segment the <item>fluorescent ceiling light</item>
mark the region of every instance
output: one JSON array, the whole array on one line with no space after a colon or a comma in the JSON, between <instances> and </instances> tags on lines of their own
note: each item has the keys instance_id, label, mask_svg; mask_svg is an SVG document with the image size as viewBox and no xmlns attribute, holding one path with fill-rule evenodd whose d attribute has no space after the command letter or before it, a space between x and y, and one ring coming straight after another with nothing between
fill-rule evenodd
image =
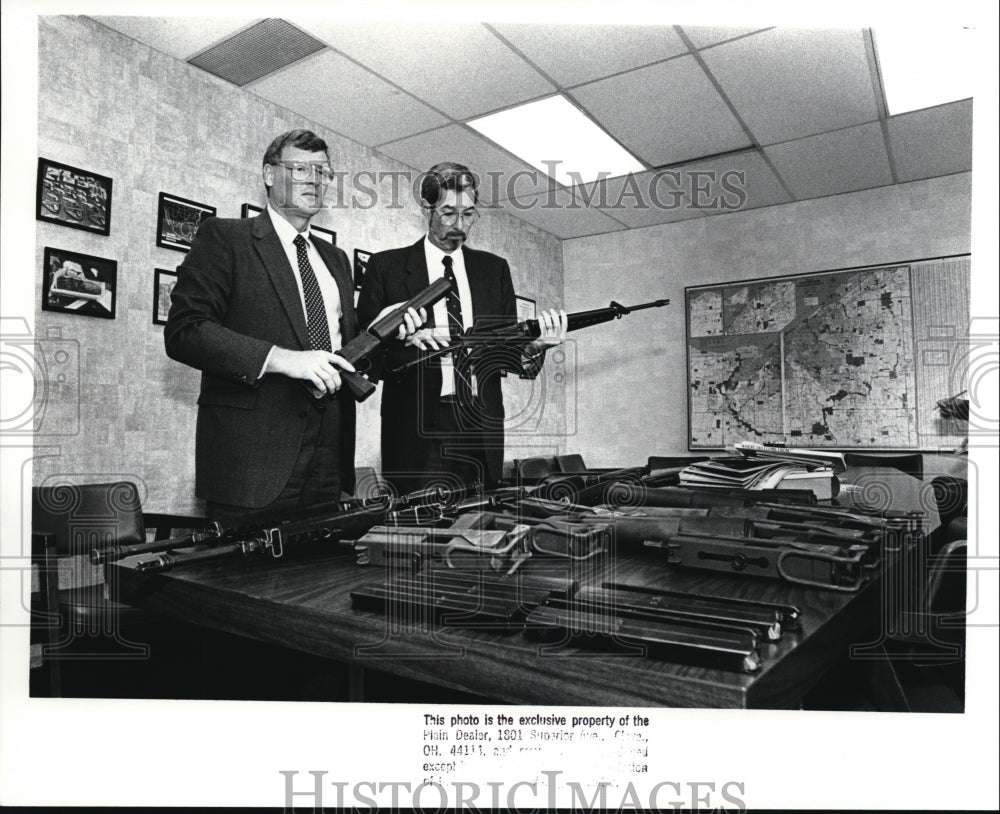
<instances>
[{"instance_id":1,"label":"fluorescent ceiling light","mask_svg":"<svg viewBox=\"0 0 1000 814\"><path fill-rule=\"evenodd\" d=\"M903 28L875 29L874 36L889 115L894 115L972 97L976 68L974 57L975 36L973 30L958 28L913 29Z\"/></svg>"},{"instance_id":2,"label":"fluorescent ceiling light","mask_svg":"<svg viewBox=\"0 0 1000 814\"><path fill-rule=\"evenodd\" d=\"M616 177L645 170L644 166L564 97L559 95L482 117L468 122L469 126L507 150L566 186L592 182L601 178Z\"/></svg>"}]
</instances>

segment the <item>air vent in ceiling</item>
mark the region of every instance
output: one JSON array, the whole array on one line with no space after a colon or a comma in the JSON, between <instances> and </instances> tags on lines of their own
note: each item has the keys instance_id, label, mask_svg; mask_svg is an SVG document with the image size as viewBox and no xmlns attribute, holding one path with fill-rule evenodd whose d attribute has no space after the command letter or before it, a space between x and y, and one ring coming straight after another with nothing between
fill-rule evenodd
<instances>
[{"instance_id":1,"label":"air vent in ceiling","mask_svg":"<svg viewBox=\"0 0 1000 814\"><path fill-rule=\"evenodd\" d=\"M268 18L217 44L187 61L191 64L239 86L243 86L324 48L322 43L283 20Z\"/></svg>"}]
</instances>

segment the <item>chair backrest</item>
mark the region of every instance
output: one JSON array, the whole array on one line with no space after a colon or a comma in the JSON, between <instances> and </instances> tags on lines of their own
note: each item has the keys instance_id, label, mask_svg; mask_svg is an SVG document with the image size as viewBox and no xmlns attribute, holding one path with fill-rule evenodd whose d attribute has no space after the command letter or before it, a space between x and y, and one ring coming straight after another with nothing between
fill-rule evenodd
<instances>
[{"instance_id":1,"label":"chair backrest","mask_svg":"<svg viewBox=\"0 0 1000 814\"><path fill-rule=\"evenodd\" d=\"M848 467L877 467L894 468L919 480L923 475L923 456L919 453L896 454L890 453L869 453L847 452L843 454Z\"/></svg>"},{"instance_id":2,"label":"chair backrest","mask_svg":"<svg viewBox=\"0 0 1000 814\"><path fill-rule=\"evenodd\" d=\"M562 473L578 473L587 471L582 455L578 454L567 454L565 455L557 455L554 459L557 470Z\"/></svg>"},{"instance_id":3,"label":"chair backrest","mask_svg":"<svg viewBox=\"0 0 1000 814\"><path fill-rule=\"evenodd\" d=\"M553 466L552 459L544 457L532 457L524 459L515 460L515 469L518 477L524 479L539 479L547 476L553 473Z\"/></svg>"},{"instance_id":4,"label":"chair backrest","mask_svg":"<svg viewBox=\"0 0 1000 814\"><path fill-rule=\"evenodd\" d=\"M127 481L90 484L64 484L34 487L32 491L32 532L56 535L56 552L58 556L89 555L91 550L112 544L133 544L145 542L145 533L139 494L135 484Z\"/></svg>"}]
</instances>

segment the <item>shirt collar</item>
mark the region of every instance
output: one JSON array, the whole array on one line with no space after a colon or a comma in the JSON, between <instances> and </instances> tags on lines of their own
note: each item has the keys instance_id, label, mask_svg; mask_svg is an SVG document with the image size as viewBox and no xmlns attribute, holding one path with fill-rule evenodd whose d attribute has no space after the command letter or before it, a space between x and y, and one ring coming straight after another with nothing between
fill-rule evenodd
<instances>
[{"instance_id":1,"label":"shirt collar","mask_svg":"<svg viewBox=\"0 0 1000 814\"><path fill-rule=\"evenodd\" d=\"M308 229L301 233L269 203L267 209L269 215L276 232L283 245L288 246L292 245L295 238L300 234L308 240L310 236Z\"/></svg>"},{"instance_id":2,"label":"shirt collar","mask_svg":"<svg viewBox=\"0 0 1000 814\"><path fill-rule=\"evenodd\" d=\"M435 267L441 265L442 260L445 256L449 256L453 258L453 265L457 265L462 264L463 258L462 247L459 247L455 252L448 254L435 245L430 241L427 235L424 239L425 249L425 254L429 267L432 260L434 261Z\"/></svg>"}]
</instances>

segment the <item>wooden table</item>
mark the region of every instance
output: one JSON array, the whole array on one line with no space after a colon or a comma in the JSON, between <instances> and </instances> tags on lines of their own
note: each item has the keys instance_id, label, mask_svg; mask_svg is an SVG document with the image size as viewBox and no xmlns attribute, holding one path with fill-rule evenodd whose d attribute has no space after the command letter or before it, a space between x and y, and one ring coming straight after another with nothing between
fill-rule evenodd
<instances>
[{"instance_id":1,"label":"wooden table","mask_svg":"<svg viewBox=\"0 0 1000 814\"><path fill-rule=\"evenodd\" d=\"M516 704L749 708L794 708L831 666L846 655L848 646L876 642L880 611L878 578L852 593L818 589L759 578L741 578L669 567L653 552L626 553L590 567L579 582L594 585L607 581L789 604L801 608L802 628L760 648L762 665L753 675L624 655L598 653L576 647L539 645L520 631L505 635L485 630L444 629L416 620L396 620L393 625L379 613L351 609L350 590L386 579L384 568L356 566L351 550L336 546L292 553L280 560L244 559L238 555L149 575L135 571L135 556L108 567L108 584L119 599L200 626L274 643L330 659Z\"/></svg>"}]
</instances>

